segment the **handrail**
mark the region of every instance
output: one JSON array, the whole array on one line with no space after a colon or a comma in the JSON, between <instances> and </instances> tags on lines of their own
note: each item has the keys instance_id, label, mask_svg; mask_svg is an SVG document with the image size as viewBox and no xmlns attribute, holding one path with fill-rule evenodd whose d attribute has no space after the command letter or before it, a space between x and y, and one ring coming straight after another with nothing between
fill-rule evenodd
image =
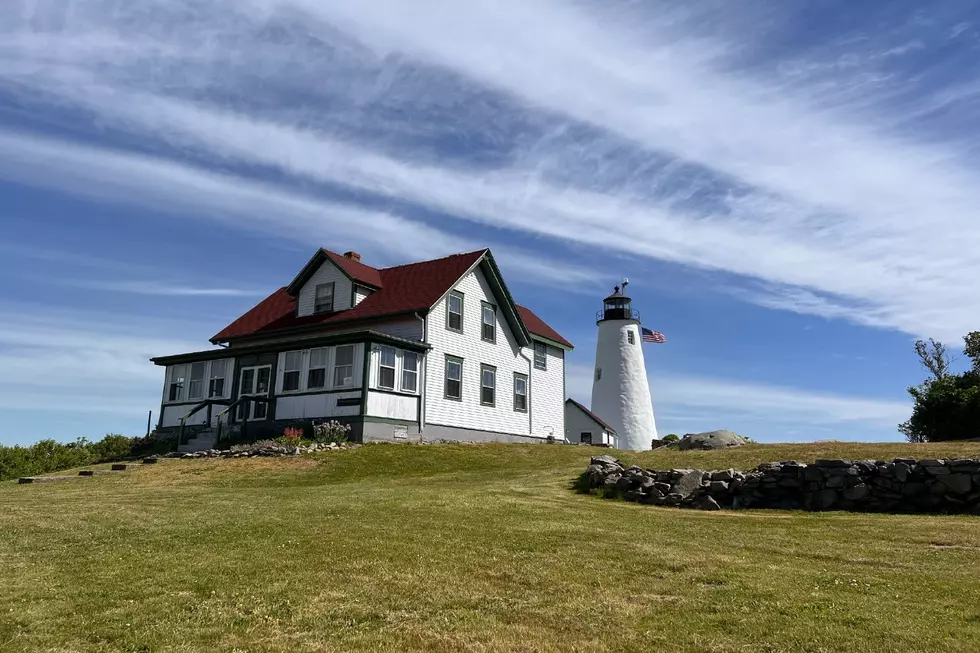
<instances>
[{"instance_id":1,"label":"handrail","mask_svg":"<svg viewBox=\"0 0 980 653\"><path fill-rule=\"evenodd\" d=\"M220 441L222 432L222 423L221 418L227 413L233 409L243 404L247 404L251 402L257 402L261 403L272 404L274 400L271 397L251 395L244 395L229 404L226 408L217 414L217 418L218 432L216 442ZM248 419L247 420L248 410L243 415L241 422L242 426L242 432L243 439L246 432Z\"/></svg>"},{"instance_id":2,"label":"handrail","mask_svg":"<svg viewBox=\"0 0 980 653\"><path fill-rule=\"evenodd\" d=\"M178 448L182 442L186 423L186 420L204 408L208 408L207 421L208 427L210 427L212 416L212 409L213 405L226 405L230 403L230 400L224 399L217 399L209 398L194 406L190 411L180 418L180 425L176 445Z\"/></svg>"}]
</instances>

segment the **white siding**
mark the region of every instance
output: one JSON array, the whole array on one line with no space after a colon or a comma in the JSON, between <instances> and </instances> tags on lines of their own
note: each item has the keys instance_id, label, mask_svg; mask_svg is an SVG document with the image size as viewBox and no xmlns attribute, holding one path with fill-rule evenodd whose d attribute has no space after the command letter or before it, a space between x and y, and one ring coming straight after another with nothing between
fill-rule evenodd
<instances>
[{"instance_id":1,"label":"white siding","mask_svg":"<svg viewBox=\"0 0 980 653\"><path fill-rule=\"evenodd\" d=\"M355 290L354 303L355 305L359 304L361 301L371 294L371 290L359 285L355 285L354 292Z\"/></svg>"},{"instance_id":2,"label":"white siding","mask_svg":"<svg viewBox=\"0 0 980 653\"><path fill-rule=\"evenodd\" d=\"M276 419L305 419L347 416L355 416L360 414L360 405L346 406L337 406L337 401L342 398L360 398L362 392L358 389L351 392L340 392L304 395L293 396L287 395L276 397Z\"/></svg>"},{"instance_id":3,"label":"white siding","mask_svg":"<svg viewBox=\"0 0 980 653\"><path fill-rule=\"evenodd\" d=\"M334 310L337 311L351 308L352 285L350 280L339 268L329 261L325 261L302 287L299 292L297 299L297 315L302 316L310 315L314 313L315 290L317 285L325 283L334 282Z\"/></svg>"},{"instance_id":4,"label":"white siding","mask_svg":"<svg viewBox=\"0 0 980 653\"><path fill-rule=\"evenodd\" d=\"M564 350L548 345L547 350L547 370L540 370L532 366L530 388L531 397L530 401L532 430L533 435L544 437L551 435L558 439L563 438L565 431L564 421L565 415L564 406L565 398L564 375ZM527 348L524 353L533 361L533 348Z\"/></svg>"},{"instance_id":5,"label":"white siding","mask_svg":"<svg viewBox=\"0 0 980 653\"><path fill-rule=\"evenodd\" d=\"M566 407L565 420L565 438L572 443L581 443L581 433L590 433L592 437L592 443L614 445L613 437L600 425L575 405L568 403Z\"/></svg>"},{"instance_id":6,"label":"white siding","mask_svg":"<svg viewBox=\"0 0 980 653\"><path fill-rule=\"evenodd\" d=\"M425 423L517 435L530 435L529 412L518 412L513 409L513 380L515 372L529 374L530 362L522 356L513 334L498 308L496 342L490 343L481 340L481 300L498 304L481 270L477 268L460 280L454 289L464 294L463 334L446 329L447 301L444 297L428 315L428 342L433 348L427 355ZM444 398L445 358L447 354L463 359L462 374L462 399L458 401ZM481 364L496 366L496 403L495 407L483 406L480 402ZM531 402L533 407L533 380L530 384ZM560 422L556 434L561 438ZM557 406L560 412L562 398Z\"/></svg>"},{"instance_id":7,"label":"white siding","mask_svg":"<svg viewBox=\"0 0 980 653\"><path fill-rule=\"evenodd\" d=\"M368 391L367 415L371 416L413 421L418 420L418 396L393 394L384 392Z\"/></svg>"}]
</instances>

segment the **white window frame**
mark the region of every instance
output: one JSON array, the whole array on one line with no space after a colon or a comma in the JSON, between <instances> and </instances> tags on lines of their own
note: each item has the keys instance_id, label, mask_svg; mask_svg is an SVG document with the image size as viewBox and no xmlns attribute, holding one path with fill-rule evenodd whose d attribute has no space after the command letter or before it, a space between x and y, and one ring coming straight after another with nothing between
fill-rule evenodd
<instances>
[{"instance_id":1,"label":"white window frame","mask_svg":"<svg viewBox=\"0 0 980 653\"><path fill-rule=\"evenodd\" d=\"M327 313L333 312L336 304L336 283L332 281L330 282L320 283L315 286L314 293L313 310L314 314ZM330 287L330 302L329 307L321 308L319 303L321 298L320 295L321 289Z\"/></svg>"},{"instance_id":2,"label":"white window frame","mask_svg":"<svg viewBox=\"0 0 980 653\"><path fill-rule=\"evenodd\" d=\"M281 374L282 378L280 386L282 394L287 394L303 392L305 388L303 374L307 350L290 350L282 353L282 370ZM295 374L296 383L294 388L287 389L286 384L286 380L287 374ZM299 365L290 369L289 363L292 356Z\"/></svg>"},{"instance_id":3,"label":"white window frame","mask_svg":"<svg viewBox=\"0 0 980 653\"><path fill-rule=\"evenodd\" d=\"M303 377L305 384L305 391L325 390L329 387L328 384L327 370L329 369L330 355L330 347L318 347L307 350L305 358L306 360L306 368ZM310 374L314 371L323 369L323 384L318 386L312 386L310 383ZM323 351L322 365L314 365L314 353Z\"/></svg>"},{"instance_id":4,"label":"white window frame","mask_svg":"<svg viewBox=\"0 0 980 653\"><path fill-rule=\"evenodd\" d=\"M496 407L496 382L497 370L495 366L485 364L481 364L480 369L480 402L481 406L492 407ZM490 389L492 396L490 402L484 401L484 389ZM491 373L492 385L486 385L484 378L487 373Z\"/></svg>"},{"instance_id":5,"label":"white window frame","mask_svg":"<svg viewBox=\"0 0 980 653\"><path fill-rule=\"evenodd\" d=\"M228 365L231 359L218 359L209 361L207 374L208 384L208 398L225 398L228 390ZM221 379L221 392L217 393L213 392L216 379ZM215 376L215 363L222 363L221 375Z\"/></svg>"},{"instance_id":6,"label":"white window frame","mask_svg":"<svg viewBox=\"0 0 980 653\"><path fill-rule=\"evenodd\" d=\"M175 403L183 400L187 391L187 378L188 368L187 363L179 363L176 365L171 365L167 372L167 403ZM173 380L177 375L177 369L182 370L180 377L180 384ZM176 396L173 395L172 391L174 385L178 385Z\"/></svg>"},{"instance_id":7,"label":"white window frame","mask_svg":"<svg viewBox=\"0 0 980 653\"><path fill-rule=\"evenodd\" d=\"M346 345L339 345L334 348L334 353L332 369L332 373L333 388L342 388L353 387L355 382L356 360L356 347L351 343ZM346 348L350 348L351 354L351 360L350 364L338 365L340 350ZM341 369L350 367L349 381L349 383L342 382L344 377L340 377L341 381L338 381L338 373Z\"/></svg>"},{"instance_id":8,"label":"white window frame","mask_svg":"<svg viewBox=\"0 0 980 653\"><path fill-rule=\"evenodd\" d=\"M447 295L446 304L446 326L447 330L459 333L464 333L463 325L465 306L465 298L464 293L453 290ZM459 314L459 328L455 328L451 326L451 316ZM458 298L459 302L459 312L455 313L451 310L453 298Z\"/></svg>"},{"instance_id":9,"label":"white window frame","mask_svg":"<svg viewBox=\"0 0 980 653\"><path fill-rule=\"evenodd\" d=\"M397 380L398 360L398 351L396 348L386 345L379 346L377 388L392 391L396 390L398 379ZM384 385L382 381L382 370L391 370L391 381L390 385ZM390 353L391 358L390 365L385 364L385 357L386 353Z\"/></svg>"},{"instance_id":10,"label":"white window frame","mask_svg":"<svg viewBox=\"0 0 980 653\"><path fill-rule=\"evenodd\" d=\"M418 374L420 358L418 352L408 351L402 351L401 391L403 392L415 394L418 392ZM407 387L406 379L410 375L412 379L411 389ZM406 363L410 359L414 361L413 369L409 369Z\"/></svg>"},{"instance_id":11,"label":"white window frame","mask_svg":"<svg viewBox=\"0 0 980 653\"><path fill-rule=\"evenodd\" d=\"M204 384L207 374L207 368L208 366L206 361L197 361L188 364L187 380L186 385L186 396L188 401L203 401L204 397ZM200 370L200 376L196 378L194 377L195 369ZM196 392L193 391L196 383Z\"/></svg>"},{"instance_id":12,"label":"white window frame","mask_svg":"<svg viewBox=\"0 0 980 653\"><path fill-rule=\"evenodd\" d=\"M513 397L513 407L515 412L528 412L528 375L526 374L515 372L514 374ZM524 393L518 393L518 382L522 380L524 387ZM522 396L524 400L524 407L522 408L518 407L518 396Z\"/></svg>"},{"instance_id":13,"label":"white window frame","mask_svg":"<svg viewBox=\"0 0 980 653\"><path fill-rule=\"evenodd\" d=\"M547 369L547 356L548 346L544 343L535 341L533 344L534 348L533 356L535 369L546 371ZM540 351L541 362L539 364L539 347Z\"/></svg>"}]
</instances>

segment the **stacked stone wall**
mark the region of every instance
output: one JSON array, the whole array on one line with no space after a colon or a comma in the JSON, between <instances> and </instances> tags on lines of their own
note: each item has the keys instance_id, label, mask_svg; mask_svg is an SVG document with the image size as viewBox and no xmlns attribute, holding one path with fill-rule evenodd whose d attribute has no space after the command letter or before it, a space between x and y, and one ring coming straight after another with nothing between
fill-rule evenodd
<instances>
[{"instance_id":1,"label":"stacked stone wall","mask_svg":"<svg viewBox=\"0 0 980 653\"><path fill-rule=\"evenodd\" d=\"M954 459L946 460L897 458L891 461L816 460L812 465L791 461L766 463L748 471L730 469L709 471L694 469L651 470L636 466L626 467L610 456L594 456L579 481L583 489L642 503L713 510L722 509L763 508L884 512L959 513L980 514L980 459Z\"/></svg>"}]
</instances>

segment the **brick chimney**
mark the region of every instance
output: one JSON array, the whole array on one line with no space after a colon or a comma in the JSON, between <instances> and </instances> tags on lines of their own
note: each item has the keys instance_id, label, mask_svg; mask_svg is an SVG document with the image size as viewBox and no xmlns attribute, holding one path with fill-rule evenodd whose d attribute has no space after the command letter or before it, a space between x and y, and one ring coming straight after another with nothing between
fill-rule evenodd
<instances>
[{"instance_id":1,"label":"brick chimney","mask_svg":"<svg viewBox=\"0 0 980 653\"><path fill-rule=\"evenodd\" d=\"M349 251L342 254L346 258L352 260L359 263L361 258L360 254L354 251Z\"/></svg>"}]
</instances>

